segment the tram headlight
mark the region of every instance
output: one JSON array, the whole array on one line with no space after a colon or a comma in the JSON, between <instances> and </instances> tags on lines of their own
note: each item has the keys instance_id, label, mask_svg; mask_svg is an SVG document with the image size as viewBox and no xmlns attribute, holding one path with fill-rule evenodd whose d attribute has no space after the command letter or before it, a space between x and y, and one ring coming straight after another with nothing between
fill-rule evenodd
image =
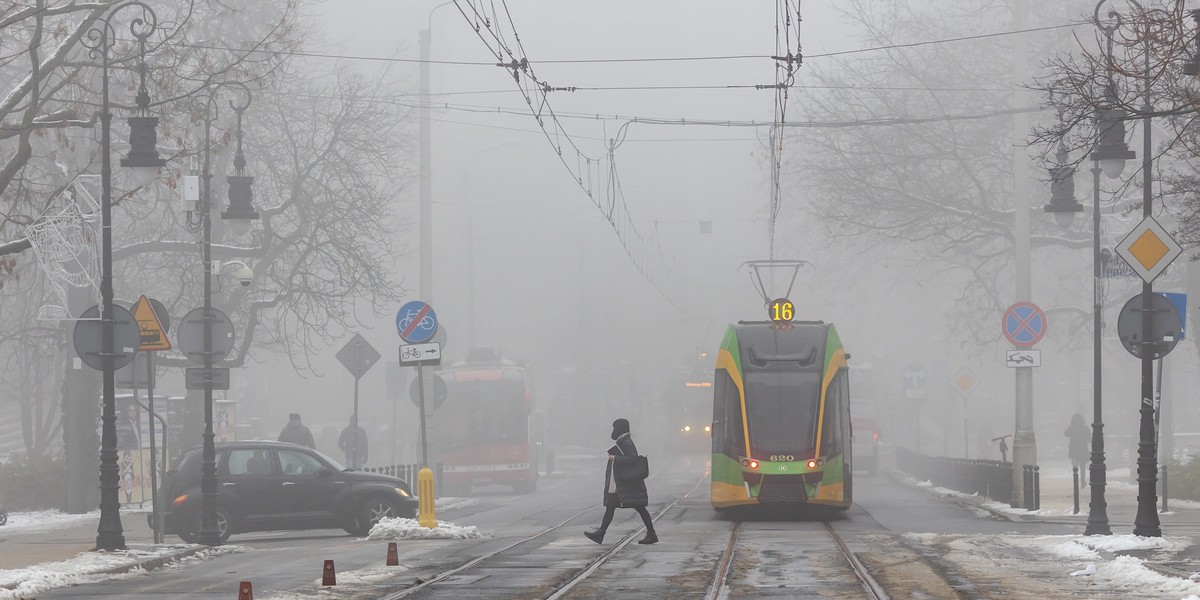
<instances>
[{"instance_id":1,"label":"tram headlight","mask_svg":"<svg viewBox=\"0 0 1200 600\"><path fill-rule=\"evenodd\" d=\"M691 430L691 429L690 425L686 425L683 427L683 431L686 432L690 432Z\"/></svg>"},{"instance_id":2,"label":"tram headlight","mask_svg":"<svg viewBox=\"0 0 1200 600\"><path fill-rule=\"evenodd\" d=\"M711 426L707 425L704 427L704 431L707 432L711 432Z\"/></svg>"},{"instance_id":3,"label":"tram headlight","mask_svg":"<svg viewBox=\"0 0 1200 600\"><path fill-rule=\"evenodd\" d=\"M758 461L754 460L750 460L748 466L752 469L758 469L759 465Z\"/></svg>"},{"instance_id":4,"label":"tram headlight","mask_svg":"<svg viewBox=\"0 0 1200 600\"><path fill-rule=\"evenodd\" d=\"M816 460L809 460L807 463L807 467L810 469L815 469L818 465L818 464Z\"/></svg>"}]
</instances>

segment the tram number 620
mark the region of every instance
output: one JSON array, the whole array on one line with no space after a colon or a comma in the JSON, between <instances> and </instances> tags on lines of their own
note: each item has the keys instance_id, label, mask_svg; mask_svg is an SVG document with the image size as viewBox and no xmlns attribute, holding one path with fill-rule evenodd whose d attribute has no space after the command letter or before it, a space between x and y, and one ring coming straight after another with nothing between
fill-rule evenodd
<instances>
[{"instance_id":1,"label":"tram number 620","mask_svg":"<svg viewBox=\"0 0 1200 600\"><path fill-rule=\"evenodd\" d=\"M773 462L791 462L795 460L794 455L771 455L769 460Z\"/></svg>"},{"instance_id":2,"label":"tram number 620","mask_svg":"<svg viewBox=\"0 0 1200 600\"><path fill-rule=\"evenodd\" d=\"M789 322L793 320L794 316L794 306L792 302L786 298L779 298L771 302L769 306L769 316L772 321L777 322Z\"/></svg>"}]
</instances>

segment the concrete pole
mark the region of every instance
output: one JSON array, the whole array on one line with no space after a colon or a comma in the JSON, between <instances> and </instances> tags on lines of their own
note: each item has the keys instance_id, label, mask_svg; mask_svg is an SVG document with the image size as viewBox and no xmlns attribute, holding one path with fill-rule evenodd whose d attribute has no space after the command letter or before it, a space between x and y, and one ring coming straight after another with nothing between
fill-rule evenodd
<instances>
[{"instance_id":1,"label":"concrete pole","mask_svg":"<svg viewBox=\"0 0 1200 600\"><path fill-rule=\"evenodd\" d=\"M419 32L420 56L421 60L419 78L421 104L418 111L419 121L419 150L420 154L419 179L419 224L420 252L419 299L432 304L433 283L432 278L432 221L430 112L429 108L430 96L430 57L431 29L426 29Z\"/></svg>"},{"instance_id":2,"label":"concrete pole","mask_svg":"<svg viewBox=\"0 0 1200 600\"><path fill-rule=\"evenodd\" d=\"M1013 163L1014 251L1015 277L1015 302L1031 301L1030 192L1028 168L1029 162L1023 141L1029 129L1028 118L1024 113L1014 114L1012 138ZM1013 447L1013 506L1022 506L1024 497L1022 465L1037 465L1037 456L1035 434L1033 428L1033 368L1019 368L1015 370L1015 421ZM1026 81L1028 66L1026 46L1020 43L1013 43L1013 67L1014 81ZM1025 0L1012 0L1014 27L1018 30L1025 27L1028 4ZM1014 93L1014 107L1023 101Z\"/></svg>"}]
</instances>

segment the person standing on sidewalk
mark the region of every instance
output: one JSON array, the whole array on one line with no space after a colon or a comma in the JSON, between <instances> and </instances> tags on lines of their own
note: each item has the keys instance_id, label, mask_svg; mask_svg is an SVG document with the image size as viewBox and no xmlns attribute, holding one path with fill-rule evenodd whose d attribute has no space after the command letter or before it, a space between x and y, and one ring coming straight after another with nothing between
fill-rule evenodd
<instances>
[{"instance_id":1,"label":"person standing on sidewalk","mask_svg":"<svg viewBox=\"0 0 1200 600\"><path fill-rule=\"evenodd\" d=\"M289 421L285 426L279 435L278 441L291 443L306 446L315 449L315 442L312 433L306 426L302 424L300 415L292 412L289 416Z\"/></svg>"},{"instance_id":2,"label":"person standing on sidewalk","mask_svg":"<svg viewBox=\"0 0 1200 600\"><path fill-rule=\"evenodd\" d=\"M1069 438L1068 449L1068 455L1074 468L1078 468L1080 476L1080 485L1087 486L1087 467L1089 463L1090 445L1090 438L1091 434L1081 414L1077 413L1072 416L1071 422L1064 435Z\"/></svg>"},{"instance_id":3,"label":"person standing on sidewalk","mask_svg":"<svg viewBox=\"0 0 1200 600\"><path fill-rule=\"evenodd\" d=\"M605 478L604 505L606 510L600 526L597 530L584 532L585 536L598 544L602 543L607 529L611 522L617 508L633 508L638 512L647 531L646 536L637 543L642 544L653 544L659 541L650 515L647 510L648 494L644 480L648 475L645 458L638 455L636 447L630 435L630 426L628 420L620 418L614 421L611 437L616 443L608 449L608 461Z\"/></svg>"}]
</instances>

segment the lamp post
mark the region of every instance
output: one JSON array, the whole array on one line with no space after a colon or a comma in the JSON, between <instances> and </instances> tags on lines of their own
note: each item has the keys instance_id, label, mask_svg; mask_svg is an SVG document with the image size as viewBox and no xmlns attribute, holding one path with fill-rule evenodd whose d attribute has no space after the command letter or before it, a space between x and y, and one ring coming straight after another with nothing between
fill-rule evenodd
<instances>
[{"instance_id":1,"label":"lamp post","mask_svg":"<svg viewBox=\"0 0 1200 600\"><path fill-rule=\"evenodd\" d=\"M420 58L419 82L422 102L418 110L420 158L419 175L419 235L420 239L419 298L426 302L432 302L433 287L432 282L432 225L431 160L430 101L430 63L432 18L436 10L455 3L451 0L437 5L430 10L427 20L427 27L419 32Z\"/></svg>"},{"instance_id":2,"label":"lamp post","mask_svg":"<svg viewBox=\"0 0 1200 600\"><path fill-rule=\"evenodd\" d=\"M215 435L213 427L213 391L211 374L213 369L212 326L213 266L211 251L211 127L218 114L215 92L210 92L206 100L203 173L201 177L202 195L198 211L199 223L190 225L198 226L201 232L204 308L203 334L204 344L204 423L201 476L201 518L197 542L214 547L223 543L217 517L217 481L215 447ZM251 185L254 177L246 175L244 156L242 152L242 115L251 103L251 92L242 84L220 84L236 86L245 94L245 103L236 106L231 100L229 104L237 115L237 148L234 161L235 175L227 177L229 188L229 209L222 213L222 218L232 219L231 227L236 232L247 232L251 221L260 216L253 210Z\"/></svg>"},{"instance_id":3,"label":"lamp post","mask_svg":"<svg viewBox=\"0 0 1200 600\"><path fill-rule=\"evenodd\" d=\"M95 549L111 551L126 548L119 512L119 470L116 446L115 382L113 355L114 336L112 267L111 118L109 92L110 52L116 36L111 23L116 14L129 7L140 8L141 14L130 21L129 29L139 46L139 89L136 97L137 115L128 119L131 131L129 155L121 160L121 165L133 168L134 181L140 186L149 184L166 161L157 155L155 129L158 119L148 114L150 100L146 87L145 43L157 28L157 17L149 6L137 0L132 0L114 7L81 41L92 59L100 59L102 67L101 134L101 221L102 225L101 300L101 323L102 345L106 352L103 357L102 424L100 459L100 517Z\"/></svg>"}]
</instances>

